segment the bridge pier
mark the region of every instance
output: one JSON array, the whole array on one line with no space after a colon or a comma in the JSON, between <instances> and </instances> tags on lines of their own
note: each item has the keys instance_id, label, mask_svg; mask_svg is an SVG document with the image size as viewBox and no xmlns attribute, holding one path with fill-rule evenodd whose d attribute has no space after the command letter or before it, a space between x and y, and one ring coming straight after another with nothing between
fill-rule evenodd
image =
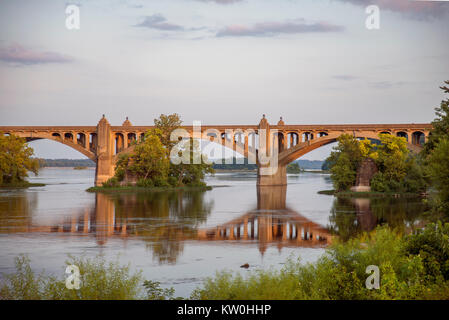
<instances>
[{"instance_id":1,"label":"bridge pier","mask_svg":"<svg viewBox=\"0 0 449 320\"><path fill-rule=\"evenodd\" d=\"M95 186L100 186L109 179L114 176L114 160L113 135L110 125L103 114L103 118L99 122L97 126L97 148L96 153L97 157L96 166L95 182Z\"/></svg>"},{"instance_id":2,"label":"bridge pier","mask_svg":"<svg viewBox=\"0 0 449 320\"><path fill-rule=\"evenodd\" d=\"M257 182L257 186L283 186L287 185L287 179L286 166L278 166L276 172L275 169L277 168L270 169L274 172L271 175L263 174L265 172L261 172L264 168L267 169L269 168L265 167L261 167L259 164L258 169Z\"/></svg>"}]
</instances>

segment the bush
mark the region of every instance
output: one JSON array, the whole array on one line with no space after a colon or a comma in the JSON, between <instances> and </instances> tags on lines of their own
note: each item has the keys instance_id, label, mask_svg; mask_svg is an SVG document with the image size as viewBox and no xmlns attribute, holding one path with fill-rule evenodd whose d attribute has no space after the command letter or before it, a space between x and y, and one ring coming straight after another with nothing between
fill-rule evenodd
<instances>
[{"instance_id":1,"label":"bush","mask_svg":"<svg viewBox=\"0 0 449 320\"><path fill-rule=\"evenodd\" d=\"M112 188L120 186L120 183L117 177L112 177L102 184L103 187L108 188Z\"/></svg>"},{"instance_id":2,"label":"bush","mask_svg":"<svg viewBox=\"0 0 449 320\"><path fill-rule=\"evenodd\" d=\"M285 267L279 271L253 271L245 278L240 275L224 271L219 273L213 278L208 278L203 285L194 291L191 298L196 299L449 299L449 282L441 277L428 277L435 272L428 268L426 259L421 256L423 252L427 250L430 256L432 251L427 249L428 243L418 235L405 238L385 227L378 227L375 232L344 243L337 243L331 246L321 258L316 263L303 265L298 262L288 261ZM380 270L380 290L368 290L365 286L365 282L368 276L365 271L368 265L377 265ZM447 229L443 232L429 226L423 234L428 238L436 237L435 241L447 247ZM447 254L443 254L436 257L440 266L445 266L448 262ZM430 246L438 251L438 246ZM411 243L414 250L410 250Z\"/></svg>"},{"instance_id":3,"label":"bush","mask_svg":"<svg viewBox=\"0 0 449 320\"><path fill-rule=\"evenodd\" d=\"M42 273L38 275L34 274L30 266L30 259L22 255L15 259L16 273L10 275L6 275L0 286L0 295L1 299L12 300L83 300L108 300L135 299L144 297L143 290L141 272L131 273L129 266L121 266L116 262L106 263L103 257L99 256L95 259L79 258L70 257L66 264L79 266L81 285L79 290L70 290L66 288L65 282L65 278L59 278Z\"/></svg>"},{"instance_id":4,"label":"bush","mask_svg":"<svg viewBox=\"0 0 449 320\"><path fill-rule=\"evenodd\" d=\"M443 226L441 222L436 223L438 224L430 224L423 232L407 237L405 246L406 252L412 255L419 255L423 261L424 267L426 271L426 274L436 279L444 278L444 280L449 280L449 223Z\"/></svg>"},{"instance_id":5,"label":"bush","mask_svg":"<svg viewBox=\"0 0 449 320\"><path fill-rule=\"evenodd\" d=\"M154 187L154 184L152 180L150 179L139 179L136 184L139 187L150 188Z\"/></svg>"}]
</instances>

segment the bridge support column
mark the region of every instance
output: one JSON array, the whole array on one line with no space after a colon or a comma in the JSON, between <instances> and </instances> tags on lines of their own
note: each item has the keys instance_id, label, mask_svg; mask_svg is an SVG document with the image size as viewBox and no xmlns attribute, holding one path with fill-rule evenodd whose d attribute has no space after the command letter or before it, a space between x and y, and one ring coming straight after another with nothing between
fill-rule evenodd
<instances>
[{"instance_id":1,"label":"bridge support column","mask_svg":"<svg viewBox=\"0 0 449 320\"><path fill-rule=\"evenodd\" d=\"M265 175L261 174L261 168L260 164L258 168L257 185L260 186L282 186L287 185L287 179L286 166L278 166L276 172L271 175Z\"/></svg>"},{"instance_id":2,"label":"bridge support column","mask_svg":"<svg viewBox=\"0 0 449 320\"><path fill-rule=\"evenodd\" d=\"M110 178L114 176L114 158L113 137L110 124L103 115L103 118L99 122L97 126L97 146L96 151L97 157L96 168L95 185L100 186Z\"/></svg>"}]
</instances>

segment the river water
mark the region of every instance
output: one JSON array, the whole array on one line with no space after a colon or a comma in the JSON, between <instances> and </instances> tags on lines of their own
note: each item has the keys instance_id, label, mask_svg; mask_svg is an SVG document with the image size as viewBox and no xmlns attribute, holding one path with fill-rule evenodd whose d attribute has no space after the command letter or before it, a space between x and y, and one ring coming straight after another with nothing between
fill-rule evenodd
<instances>
[{"instance_id":1,"label":"river water","mask_svg":"<svg viewBox=\"0 0 449 320\"><path fill-rule=\"evenodd\" d=\"M101 253L109 260L118 260L123 264L131 263L131 267L142 270L146 279L161 282L162 287L174 287L178 296L188 297L205 277L212 276L219 270L230 270L244 273L259 268L280 268L287 259L300 257L302 262L313 262L324 252L324 248L338 236L347 239L363 231L370 231L379 224L387 223L394 227L410 230L422 224L421 218L425 208L420 199L337 199L332 196L317 194L319 190L333 189L328 175L310 172L288 176L288 187L256 188L256 173L218 173L205 179L208 185L214 186L213 190L202 192L172 192L101 194L87 193L86 189L93 185L94 169L76 170L69 168L44 168L37 177L31 177L29 181L45 183L46 187L37 187L24 190L0 190L0 274L14 272L14 258L21 254L28 254L34 271L45 271L59 276L64 275L64 263L69 255L94 257ZM247 270L239 267L246 263L250 266Z\"/></svg>"}]
</instances>

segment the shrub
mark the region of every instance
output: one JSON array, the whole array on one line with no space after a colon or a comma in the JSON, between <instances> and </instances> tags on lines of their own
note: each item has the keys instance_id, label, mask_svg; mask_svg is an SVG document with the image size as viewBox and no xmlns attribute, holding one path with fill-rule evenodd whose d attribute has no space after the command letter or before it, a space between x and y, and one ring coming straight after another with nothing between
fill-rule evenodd
<instances>
[{"instance_id":1,"label":"shrub","mask_svg":"<svg viewBox=\"0 0 449 320\"><path fill-rule=\"evenodd\" d=\"M130 273L130 266L121 266L116 262L107 263L101 255L93 259L70 257L66 264L79 266L81 285L79 290L70 290L66 288L65 282L65 278L59 278L42 273L38 275L34 274L30 266L30 259L23 255L16 258L15 262L16 270L14 274L6 275L0 285L0 295L1 299L14 300L68 300L108 300L135 299L144 297L141 272Z\"/></svg>"},{"instance_id":2,"label":"shrub","mask_svg":"<svg viewBox=\"0 0 449 320\"><path fill-rule=\"evenodd\" d=\"M120 183L117 177L112 177L102 184L103 187L108 188L112 188L120 186Z\"/></svg>"},{"instance_id":3,"label":"shrub","mask_svg":"<svg viewBox=\"0 0 449 320\"><path fill-rule=\"evenodd\" d=\"M422 253L414 254L426 250L432 255L420 236L412 236L408 238L404 238L399 234L385 227L378 227L375 232L365 235L358 239L353 239L345 243L337 243L328 248L326 252L317 262L304 265L291 260L279 271L253 271L246 277L224 271L219 273L213 278L208 278L202 285L193 292L191 298L196 299L449 299L449 282L442 278L429 277L429 272L434 273L427 265L426 259L422 257ZM365 281L368 276L365 271L368 265L377 265L380 270L380 290L368 290L365 286ZM424 233L427 238L437 237L436 241L447 248L447 231L436 231L431 225ZM448 256L444 254L436 257L440 267L448 263ZM412 246L416 251L409 250L410 243L420 242ZM438 250L436 245L433 249Z\"/></svg>"}]
</instances>

